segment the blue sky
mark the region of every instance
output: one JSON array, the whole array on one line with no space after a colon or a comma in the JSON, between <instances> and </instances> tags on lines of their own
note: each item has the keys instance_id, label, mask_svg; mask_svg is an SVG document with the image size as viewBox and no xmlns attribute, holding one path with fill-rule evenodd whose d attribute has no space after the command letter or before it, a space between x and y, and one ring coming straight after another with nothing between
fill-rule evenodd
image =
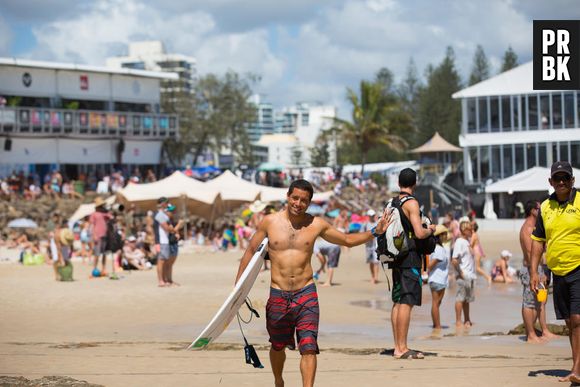
<instances>
[{"instance_id":1,"label":"blue sky","mask_svg":"<svg viewBox=\"0 0 580 387\"><path fill-rule=\"evenodd\" d=\"M382 66L394 71L397 83L403 78L408 61L412 56L421 75L428 64L440 63L448 44L455 49L457 66L464 80L468 78L476 45L482 45L491 63L493 73L498 71L504 51L511 45L522 62L531 60L532 44L532 24L534 19L580 19L580 0L570 0L291 0L239 0L141 0L1 0L0 5L0 56L104 65L106 57L126 54L128 42L140 40L162 40L169 51L196 57L199 74L211 72L223 73L229 69L242 73L251 72L261 76L263 81L255 88L277 106L291 105L298 101L317 101L338 106L340 116L346 117L350 112L345 100L346 87L356 88L360 79L371 79Z\"/></svg>"}]
</instances>

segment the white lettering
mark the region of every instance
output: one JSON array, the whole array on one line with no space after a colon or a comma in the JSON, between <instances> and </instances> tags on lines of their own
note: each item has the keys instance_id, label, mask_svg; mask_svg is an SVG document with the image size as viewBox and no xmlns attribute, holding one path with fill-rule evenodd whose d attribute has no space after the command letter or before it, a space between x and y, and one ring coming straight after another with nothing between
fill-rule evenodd
<instances>
[{"instance_id":1,"label":"white lettering","mask_svg":"<svg viewBox=\"0 0 580 387\"><path fill-rule=\"evenodd\" d=\"M569 56L558 56L557 59L557 80L560 81L564 80L566 81L570 81L570 77L567 65L570 58Z\"/></svg>"},{"instance_id":2,"label":"white lettering","mask_svg":"<svg viewBox=\"0 0 580 387\"><path fill-rule=\"evenodd\" d=\"M549 46L552 46L555 42L555 34L553 30L542 30L542 54L544 55L548 54L548 50Z\"/></svg>"},{"instance_id":3,"label":"white lettering","mask_svg":"<svg viewBox=\"0 0 580 387\"><path fill-rule=\"evenodd\" d=\"M554 80L556 76L555 65L555 61L553 57L548 57L544 56L546 57L542 57L542 80L545 81L550 81Z\"/></svg>"},{"instance_id":4,"label":"white lettering","mask_svg":"<svg viewBox=\"0 0 580 387\"><path fill-rule=\"evenodd\" d=\"M569 31L565 30L557 30L557 54L561 55L562 54L570 54L570 53L568 45L570 41L570 38Z\"/></svg>"}]
</instances>

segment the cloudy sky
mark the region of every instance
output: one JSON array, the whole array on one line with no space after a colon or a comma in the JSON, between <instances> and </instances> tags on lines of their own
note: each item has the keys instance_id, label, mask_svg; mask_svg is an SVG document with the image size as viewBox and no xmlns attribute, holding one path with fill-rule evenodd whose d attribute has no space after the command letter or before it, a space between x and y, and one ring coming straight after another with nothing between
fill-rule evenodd
<instances>
[{"instance_id":1,"label":"cloudy sky","mask_svg":"<svg viewBox=\"0 0 580 387\"><path fill-rule=\"evenodd\" d=\"M199 73L234 71L261 75L262 79L256 90L277 106L291 105L298 101L318 101L339 106L339 115L346 117L349 113L345 99L346 87L356 87L360 79L371 79L381 66L393 70L397 82L403 78L409 59L413 58L421 75L429 63L436 64L440 62L449 44L455 49L458 67L464 80L468 77L476 44L482 44L495 72L499 67L503 53L511 45L523 63L532 59L532 23L534 19L580 19L580 0L252 0L0 0L0 56L104 65L106 57L127 54L127 43L142 40L163 40L168 51L192 56L197 59Z\"/></svg>"}]
</instances>

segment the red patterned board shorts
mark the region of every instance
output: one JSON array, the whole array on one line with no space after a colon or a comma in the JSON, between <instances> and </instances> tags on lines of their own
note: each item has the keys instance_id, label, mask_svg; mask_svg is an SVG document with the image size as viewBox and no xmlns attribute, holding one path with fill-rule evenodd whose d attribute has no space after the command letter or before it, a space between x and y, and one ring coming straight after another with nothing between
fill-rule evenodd
<instances>
[{"instance_id":1,"label":"red patterned board shorts","mask_svg":"<svg viewBox=\"0 0 580 387\"><path fill-rule=\"evenodd\" d=\"M317 341L319 322L319 308L318 297L315 284L311 284L297 291L285 291L273 288L270 289L270 295L266 307L266 311L267 329L270 336L270 341L274 350L279 351L286 347L293 350L296 346L294 335L295 331L300 353L311 352L319 353Z\"/></svg>"}]
</instances>

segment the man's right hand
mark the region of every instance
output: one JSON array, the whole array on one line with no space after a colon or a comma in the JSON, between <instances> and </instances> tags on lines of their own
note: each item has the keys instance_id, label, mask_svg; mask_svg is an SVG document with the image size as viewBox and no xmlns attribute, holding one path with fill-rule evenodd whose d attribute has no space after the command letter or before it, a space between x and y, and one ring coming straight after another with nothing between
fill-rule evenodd
<instances>
[{"instance_id":1,"label":"man's right hand","mask_svg":"<svg viewBox=\"0 0 580 387\"><path fill-rule=\"evenodd\" d=\"M531 271L530 274L530 289L536 294L539 287L539 282L540 284L539 277L537 271Z\"/></svg>"}]
</instances>

